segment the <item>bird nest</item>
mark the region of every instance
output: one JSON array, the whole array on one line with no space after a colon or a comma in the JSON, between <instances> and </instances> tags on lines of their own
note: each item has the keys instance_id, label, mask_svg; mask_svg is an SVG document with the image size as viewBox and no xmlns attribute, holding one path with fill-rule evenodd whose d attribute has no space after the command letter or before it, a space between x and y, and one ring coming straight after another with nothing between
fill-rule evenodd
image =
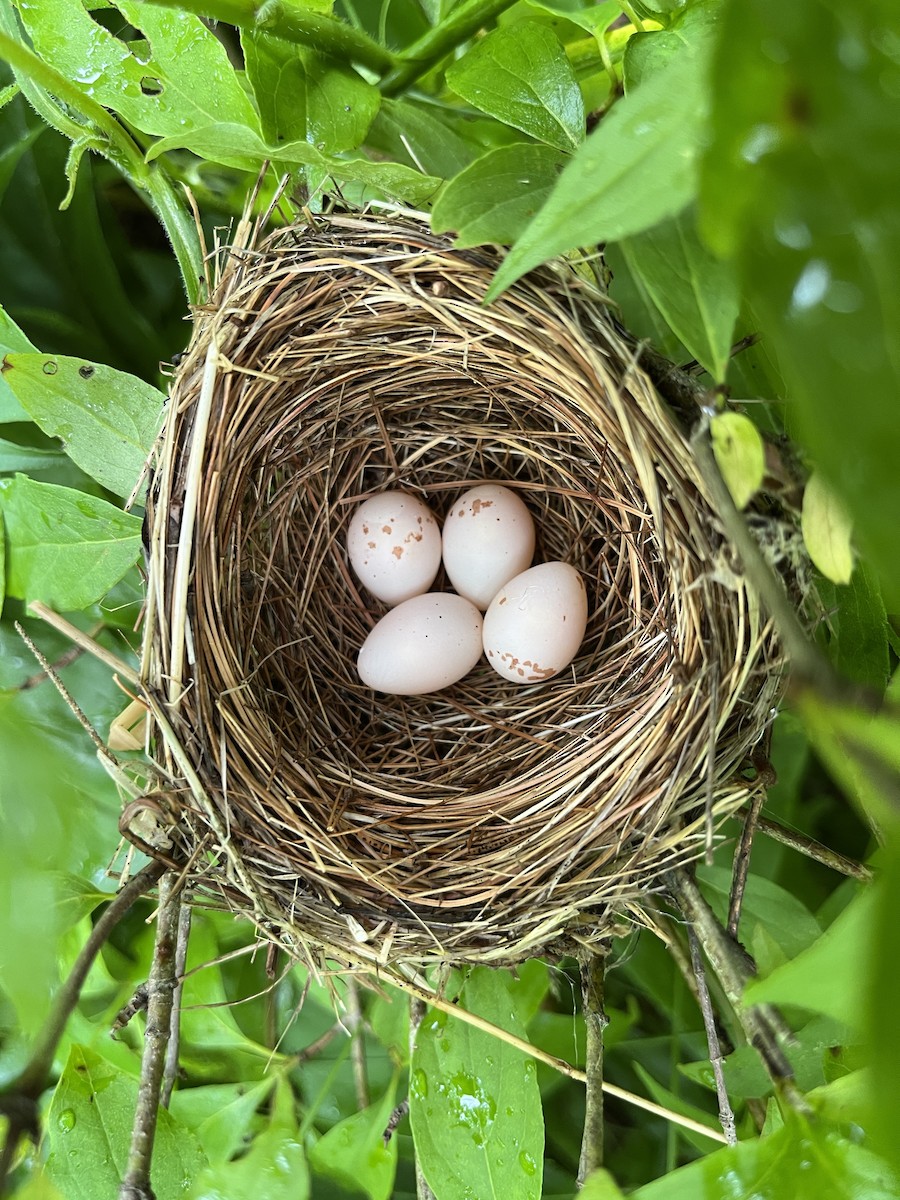
<instances>
[{"instance_id":1,"label":"bird nest","mask_svg":"<svg viewBox=\"0 0 900 1200\"><path fill-rule=\"evenodd\" d=\"M224 250L211 302L197 313L192 344L177 372L148 496L149 586L142 680L161 720L154 752L177 808L172 840L198 891L223 895L276 940L372 963L509 962L595 943L621 914L635 915L663 872L701 852L715 823L748 798L744 769L780 691L781 651L755 596L729 567L730 553L685 435L638 364L635 344L617 329L601 289L565 263L532 272L488 307L482 301L499 260L493 250L457 251L411 216L333 213ZM362 685L355 668L359 647L385 609L363 591L348 566L344 535L357 503L396 486L421 497L441 516L463 490L486 480L517 490L536 520L539 561L561 559L576 567L587 585L590 613L585 641L570 668L552 680L524 687L505 681L485 662L449 689L421 697L385 696Z\"/></svg>"}]
</instances>

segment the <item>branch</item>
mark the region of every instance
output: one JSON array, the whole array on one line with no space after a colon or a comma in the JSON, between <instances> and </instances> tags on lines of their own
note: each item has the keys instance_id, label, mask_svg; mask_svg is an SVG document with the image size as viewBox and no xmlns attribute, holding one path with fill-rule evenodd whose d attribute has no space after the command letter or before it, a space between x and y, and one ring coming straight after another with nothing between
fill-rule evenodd
<instances>
[{"instance_id":1,"label":"branch","mask_svg":"<svg viewBox=\"0 0 900 1200\"><path fill-rule=\"evenodd\" d=\"M754 795L749 804L739 840L734 855L727 930L730 937L737 939L743 900L747 882L752 851L753 837L758 825L759 815L766 798L765 791L759 790Z\"/></svg>"},{"instance_id":2,"label":"branch","mask_svg":"<svg viewBox=\"0 0 900 1200\"><path fill-rule=\"evenodd\" d=\"M36 1131L38 1127L38 1100L47 1086L56 1051L68 1020L77 1005L83 985L97 955L113 929L139 898L154 885L166 868L154 861L132 878L111 900L97 920L70 973L60 989L30 1058L21 1074L5 1090L0 1104L10 1118L0 1164L0 1194L2 1196L18 1143L23 1134Z\"/></svg>"},{"instance_id":3,"label":"branch","mask_svg":"<svg viewBox=\"0 0 900 1200\"><path fill-rule=\"evenodd\" d=\"M719 1106L719 1120L728 1145L737 1145L737 1140L735 1119L730 1103L724 1078L722 1057L715 1020L703 965L699 941L693 925L688 925L688 936L690 945L691 961L696 982L701 1011L706 1032L710 1061L713 1069Z\"/></svg>"},{"instance_id":4,"label":"branch","mask_svg":"<svg viewBox=\"0 0 900 1200\"><path fill-rule=\"evenodd\" d=\"M155 950L148 986L148 1008L138 1097L126 1170L119 1192L119 1200L156 1200L149 1177L160 1101L160 1091L166 1059L166 1051L170 1033L175 983L176 949L181 901L175 872L164 874L160 883Z\"/></svg>"},{"instance_id":5,"label":"branch","mask_svg":"<svg viewBox=\"0 0 900 1200\"><path fill-rule=\"evenodd\" d=\"M779 822L760 816L756 821L759 832L834 870L839 873L863 882L870 882L873 878L873 872L869 867L845 856L810 837L795 830L790 829ZM745 815L749 814L749 805L745 805L735 815Z\"/></svg>"},{"instance_id":6,"label":"branch","mask_svg":"<svg viewBox=\"0 0 900 1200\"><path fill-rule=\"evenodd\" d=\"M432 67L515 2L515 0L464 0L445 19L400 53L397 65L385 75L379 86L384 96L392 96L405 90Z\"/></svg>"},{"instance_id":7,"label":"branch","mask_svg":"<svg viewBox=\"0 0 900 1200\"><path fill-rule=\"evenodd\" d=\"M161 1105L168 1109L178 1071L180 1040L180 1027L181 1005L192 915L190 905L182 904L179 912L174 970L176 983L173 991L170 1032L161 1092Z\"/></svg>"},{"instance_id":8,"label":"branch","mask_svg":"<svg viewBox=\"0 0 900 1200\"><path fill-rule=\"evenodd\" d=\"M586 1029L586 1111L577 1181L581 1188L590 1174L602 1165L604 1129L603 1076L604 1054L603 1033L608 1021L604 1008L605 972L605 946L597 952L587 952L581 962L582 1005Z\"/></svg>"},{"instance_id":9,"label":"branch","mask_svg":"<svg viewBox=\"0 0 900 1200\"><path fill-rule=\"evenodd\" d=\"M776 1091L797 1111L809 1115L811 1110L794 1082L793 1070L780 1045L780 1038L791 1035L777 1010L771 1006L745 1006L742 1000L744 988L754 974L753 960L735 940L729 936L702 895L694 879L683 869L669 875L669 886L685 918L689 922L717 977L749 1043L756 1049Z\"/></svg>"}]
</instances>

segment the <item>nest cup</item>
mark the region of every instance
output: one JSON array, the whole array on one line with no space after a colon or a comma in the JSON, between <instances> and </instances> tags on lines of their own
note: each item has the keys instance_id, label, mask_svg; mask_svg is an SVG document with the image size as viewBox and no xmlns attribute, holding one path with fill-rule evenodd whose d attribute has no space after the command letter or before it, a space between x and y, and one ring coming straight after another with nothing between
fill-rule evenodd
<instances>
[{"instance_id":1,"label":"nest cup","mask_svg":"<svg viewBox=\"0 0 900 1200\"><path fill-rule=\"evenodd\" d=\"M602 291L565 263L531 273L487 308L481 302L500 259L492 251L456 251L413 216L333 213L224 250L211 303L197 315L191 348L178 370L149 493L149 590L142 680L164 718L154 754L177 802L175 841L200 892L221 894L281 943L386 966L443 960L506 963L595 943L624 915L636 918L663 871L701 852L712 826L750 794L742 772L781 688L780 649L754 596L730 567L729 554L684 433L638 365L635 344L616 327ZM349 569L344 536L356 504L385 488L402 488L424 499L441 518L463 490L485 480L514 488L529 507L539 532L536 562L562 558L583 574L590 612L586 638L572 666L552 680L526 687L507 683L483 661L462 683L423 697L384 696L362 685L354 668L358 649L385 608L365 593Z\"/></svg>"}]
</instances>

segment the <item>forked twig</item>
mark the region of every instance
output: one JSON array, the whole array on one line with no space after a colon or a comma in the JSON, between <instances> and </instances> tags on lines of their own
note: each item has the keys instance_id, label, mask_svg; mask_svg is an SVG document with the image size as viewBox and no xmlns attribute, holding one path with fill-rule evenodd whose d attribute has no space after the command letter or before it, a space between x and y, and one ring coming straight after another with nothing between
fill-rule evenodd
<instances>
[{"instance_id":1,"label":"forked twig","mask_svg":"<svg viewBox=\"0 0 900 1200\"><path fill-rule=\"evenodd\" d=\"M758 821L761 809L765 801L765 792L761 790L754 794L748 806L740 838L735 849L727 925L727 931L730 937L737 939L744 894L748 877L754 833L758 827Z\"/></svg>"},{"instance_id":2,"label":"forked twig","mask_svg":"<svg viewBox=\"0 0 900 1200\"><path fill-rule=\"evenodd\" d=\"M126 1169L119 1191L119 1200L156 1200L149 1177L160 1102L160 1091L166 1063L166 1052L170 1034L176 976L176 954L181 898L176 873L170 872L164 875L160 883L154 958L148 983L148 1008L138 1096Z\"/></svg>"}]
</instances>

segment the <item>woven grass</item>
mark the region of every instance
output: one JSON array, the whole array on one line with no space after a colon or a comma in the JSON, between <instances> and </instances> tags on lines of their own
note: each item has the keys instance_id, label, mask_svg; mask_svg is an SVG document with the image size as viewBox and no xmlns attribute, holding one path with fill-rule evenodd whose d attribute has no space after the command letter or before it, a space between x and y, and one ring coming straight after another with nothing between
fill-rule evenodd
<instances>
[{"instance_id":1,"label":"woven grass","mask_svg":"<svg viewBox=\"0 0 900 1200\"><path fill-rule=\"evenodd\" d=\"M636 919L664 869L700 853L711 828L750 794L742 772L782 686L781 653L771 628L733 566L686 437L636 362L635 345L616 328L603 293L566 265L534 271L488 308L480 303L499 259L490 251L456 252L413 217L334 214L223 251L213 301L197 315L191 347L178 371L149 494L150 576L142 680L169 724L155 739L157 760L180 807L175 840L202 892L222 895L282 943L347 953L357 961L414 967L436 960L504 963L593 943L623 914ZM385 697L361 685L354 666L358 649L384 608L362 591L348 567L344 533L357 502L389 486L413 491L442 516L459 492L483 480L516 488L537 521L538 561L561 558L578 568L587 583L590 615L586 639L572 667L554 679L528 688L505 682L484 662L458 685L425 697Z\"/></svg>"}]
</instances>

